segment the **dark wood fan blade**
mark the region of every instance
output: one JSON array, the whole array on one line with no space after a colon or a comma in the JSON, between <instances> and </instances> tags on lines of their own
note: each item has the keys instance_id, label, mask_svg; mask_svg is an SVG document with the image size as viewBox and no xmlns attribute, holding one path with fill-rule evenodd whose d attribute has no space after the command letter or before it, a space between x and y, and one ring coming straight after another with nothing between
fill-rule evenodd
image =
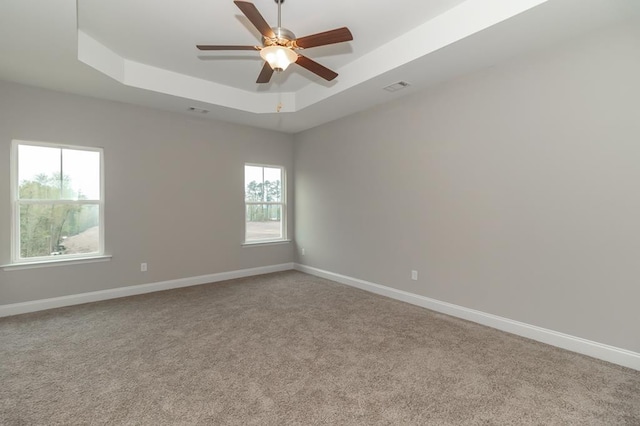
<instances>
[{"instance_id":1,"label":"dark wood fan blade","mask_svg":"<svg viewBox=\"0 0 640 426\"><path fill-rule=\"evenodd\" d=\"M353 40L353 37L350 30L346 27L336 29L299 38L295 42L296 45L301 48L308 48L332 44Z\"/></svg>"},{"instance_id":2,"label":"dark wood fan blade","mask_svg":"<svg viewBox=\"0 0 640 426\"><path fill-rule=\"evenodd\" d=\"M270 38L274 38L275 36L274 32L257 9L254 4L246 1L233 1L236 5L264 37Z\"/></svg>"},{"instance_id":3,"label":"dark wood fan blade","mask_svg":"<svg viewBox=\"0 0 640 426\"><path fill-rule=\"evenodd\" d=\"M265 62L256 82L257 83L268 83L270 80L274 71L273 70L269 64L269 63Z\"/></svg>"},{"instance_id":4,"label":"dark wood fan blade","mask_svg":"<svg viewBox=\"0 0 640 426\"><path fill-rule=\"evenodd\" d=\"M200 50L259 50L259 48L255 46L247 46L225 45L197 45L196 47Z\"/></svg>"},{"instance_id":5,"label":"dark wood fan blade","mask_svg":"<svg viewBox=\"0 0 640 426\"><path fill-rule=\"evenodd\" d=\"M298 58L296 62L299 65L314 73L328 81L331 81L339 75L333 71L314 61L302 55L298 54Z\"/></svg>"}]
</instances>

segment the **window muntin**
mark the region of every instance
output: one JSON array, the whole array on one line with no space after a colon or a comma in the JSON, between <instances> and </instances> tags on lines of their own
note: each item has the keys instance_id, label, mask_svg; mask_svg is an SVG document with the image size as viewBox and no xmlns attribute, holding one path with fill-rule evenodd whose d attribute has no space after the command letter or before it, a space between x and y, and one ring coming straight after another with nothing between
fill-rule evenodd
<instances>
[{"instance_id":1,"label":"window muntin","mask_svg":"<svg viewBox=\"0 0 640 426\"><path fill-rule=\"evenodd\" d=\"M283 167L275 166L245 164L245 243L251 243L277 241L283 241L286 237L286 224L285 217L286 213L285 194L285 171Z\"/></svg>"},{"instance_id":2,"label":"window muntin","mask_svg":"<svg viewBox=\"0 0 640 426\"><path fill-rule=\"evenodd\" d=\"M104 254L104 235L103 216L104 208L103 185L103 155L101 149L33 142L13 141L14 158L12 176L13 222L13 263L59 260L74 258L91 257Z\"/></svg>"}]
</instances>

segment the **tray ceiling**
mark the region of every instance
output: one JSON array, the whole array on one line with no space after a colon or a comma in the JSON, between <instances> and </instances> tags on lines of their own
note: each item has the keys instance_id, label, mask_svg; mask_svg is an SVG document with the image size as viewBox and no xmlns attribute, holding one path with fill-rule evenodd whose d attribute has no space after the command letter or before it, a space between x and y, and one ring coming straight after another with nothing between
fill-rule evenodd
<instances>
[{"instance_id":1,"label":"tray ceiling","mask_svg":"<svg viewBox=\"0 0 640 426\"><path fill-rule=\"evenodd\" d=\"M288 132L297 132L496 63L507 58L619 21L638 17L640 6L636 0L434 0L396 0L392 2L373 2L369 0L323 1L286 0L282 7L282 25L295 33L298 37L343 26L349 27L355 38L350 42L305 50L303 54L340 73L336 80L328 83L300 67L293 66L264 86L254 82L263 64L257 52L203 52L196 49L195 44L260 44L260 36L231 0L185 0L180 2L151 0L70 1L60 0L4 0L0 5L0 79L189 114L189 106L209 111L197 117L219 119ZM253 0L256 6L271 25L277 24L277 4L272 0ZM412 85L396 93L381 89L400 80L408 81Z\"/></svg>"}]
</instances>

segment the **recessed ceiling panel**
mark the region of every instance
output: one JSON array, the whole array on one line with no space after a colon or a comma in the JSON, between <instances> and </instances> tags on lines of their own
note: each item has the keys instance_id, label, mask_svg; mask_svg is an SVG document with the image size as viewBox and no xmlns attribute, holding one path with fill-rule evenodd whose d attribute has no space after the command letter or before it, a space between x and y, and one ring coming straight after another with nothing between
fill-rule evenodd
<instances>
[{"instance_id":1,"label":"recessed ceiling panel","mask_svg":"<svg viewBox=\"0 0 640 426\"><path fill-rule=\"evenodd\" d=\"M88 35L126 59L248 91L261 92L269 89L254 83L262 65L258 52L243 51L203 52L196 49L195 44L261 45L260 35L231 0L186 0L178 1L138 0L134 2L127 0L93 1L79 0L79 28ZM430 19L465 1L463 0L396 0L388 2L373 2L369 0L327 1L288 0L282 4L282 26L294 32L299 37L344 26L349 27L355 39L348 43L326 46L305 50L304 54L330 68L336 70ZM324 84L321 79L298 67L291 67L286 73L274 76L272 84L280 91L289 92L296 91L309 84ZM253 3L270 25L277 26L277 5L274 0L254 0Z\"/></svg>"},{"instance_id":2,"label":"recessed ceiling panel","mask_svg":"<svg viewBox=\"0 0 640 426\"><path fill-rule=\"evenodd\" d=\"M260 36L231 0L76 0L1 0L0 8L0 79L45 88L187 114L204 119L217 119L288 132L297 132L501 62L536 49L548 47L607 26L622 25L639 28L640 0L400 0L387 2L366 0L285 0L282 11L283 25L299 37L343 26L349 27L355 39L350 42L305 50L304 55L340 73L334 81L327 82L298 66L292 66L283 74L275 75L269 84L257 85L255 81L262 66L257 51L221 52L205 55L195 44L260 44ZM274 0L252 0L270 25L277 25L277 6ZM391 93L380 89L402 80L412 83L406 90ZM208 110L207 114L188 112L190 107Z\"/></svg>"}]
</instances>

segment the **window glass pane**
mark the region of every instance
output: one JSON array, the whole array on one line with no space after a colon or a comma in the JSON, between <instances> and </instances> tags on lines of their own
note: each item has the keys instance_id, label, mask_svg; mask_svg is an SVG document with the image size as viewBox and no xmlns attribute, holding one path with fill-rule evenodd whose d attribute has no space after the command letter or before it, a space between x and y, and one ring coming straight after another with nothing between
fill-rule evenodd
<instances>
[{"instance_id":1,"label":"window glass pane","mask_svg":"<svg viewBox=\"0 0 640 426\"><path fill-rule=\"evenodd\" d=\"M62 156L63 194L63 199L80 200L100 200L100 153L95 151L85 151L69 149L63 149Z\"/></svg>"},{"instance_id":2,"label":"window glass pane","mask_svg":"<svg viewBox=\"0 0 640 426\"><path fill-rule=\"evenodd\" d=\"M245 165L245 192L246 212L245 241L280 240L285 237L284 232L283 204L284 194L282 194L284 172L281 167L276 167Z\"/></svg>"},{"instance_id":3,"label":"window glass pane","mask_svg":"<svg viewBox=\"0 0 640 426\"><path fill-rule=\"evenodd\" d=\"M282 186L282 169L278 168L255 166L245 166L245 201L254 202L266 201L267 202L280 202L282 198L281 190Z\"/></svg>"},{"instance_id":4,"label":"window glass pane","mask_svg":"<svg viewBox=\"0 0 640 426\"><path fill-rule=\"evenodd\" d=\"M18 145L18 196L22 199L60 199L60 187L61 149L48 147L24 145Z\"/></svg>"},{"instance_id":5,"label":"window glass pane","mask_svg":"<svg viewBox=\"0 0 640 426\"><path fill-rule=\"evenodd\" d=\"M20 258L26 258L99 252L99 205L61 205L21 204L20 209Z\"/></svg>"},{"instance_id":6,"label":"window glass pane","mask_svg":"<svg viewBox=\"0 0 640 426\"><path fill-rule=\"evenodd\" d=\"M263 190L263 167L255 166L245 166L245 201L264 201L263 198L264 195Z\"/></svg>"},{"instance_id":7,"label":"window glass pane","mask_svg":"<svg viewBox=\"0 0 640 426\"><path fill-rule=\"evenodd\" d=\"M261 204L257 205L246 205L246 241L259 240L267 240L283 238L282 231L282 224L281 205L269 205Z\"/></svg>"},{"instance_id":8,"label":"window glass pane","mask_svg":"<svg viewBox=\"0 0 640 426\"><path fill-rule=\"evenodd\" d=\"M274 168L264 167L264 194L265 198L264 201L271 202L281 202L281 168Z\"/></svg>"}]
</instances>

